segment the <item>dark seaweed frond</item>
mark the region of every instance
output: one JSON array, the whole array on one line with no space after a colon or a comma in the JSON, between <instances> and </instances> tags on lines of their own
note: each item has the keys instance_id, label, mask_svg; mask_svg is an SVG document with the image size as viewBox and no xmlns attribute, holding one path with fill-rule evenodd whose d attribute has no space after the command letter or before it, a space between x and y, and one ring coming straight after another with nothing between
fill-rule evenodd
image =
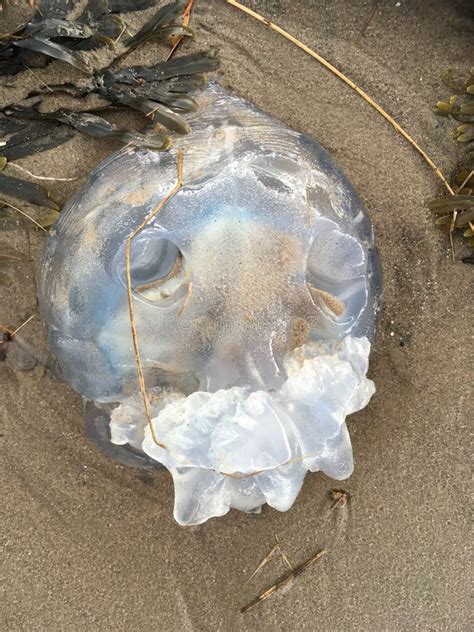
<instances>
[{"instance_id":1,"label":"dark seaweed frond","mask_svg":"<svg viewBox=\"0 0 474 632\"><path fill-rule=\"evenodd\" d=\"M43 39L39 37L29 39L21 40L12 43L16 46L27 49L31 51L41 53L45 55L68 63L85 72L90 72L90 67L85 59L81 58L78 53L48 39Z\"/></svg>"},{"instance_id":2,"label":"dark seaweed frond","mask_svg":"<svg viewBox=\"0 0 474 632\"><path fill-rule=\"evenodd\" d=\"M38 153L58 146L69 140L75 134L72 130L62 126L55 122L31 122L27 124L12 117L11 122L20 126L15 133L10 136L0 147L0 155L10 160L14 160Z\"/></svg>"},{"instance_id":3,"label":"dark seaweed frond","mask_svg":"<svg viewBox=\"0 0 474 632\"><path fill-rule=\"evenodd\" d=\"M451 244L453 248L453 231L461 230L466 243L469 247L474 248L474 130L474 68L471 68L467 77L456 76L452 70L445 70L442 75L443 82L455 92L447 101L438 101L435 107L435 113L441 116L450 117L459 123L453 131L453 137L463 154L464 167L458 171L455 177L457 188L454 195L441 196L428 201L428 206L432 212L436 214L435 224L450 236ZM460 259L465 263L472 263L472 257L464 257Z\"/></svg>"},{"instance_id":4,"label":"dark seaweed frond","mask_svg":"<svg viewBox=\"0 0 474 632\"><path fill-rule=\"evenodd\" d=\"M31 22L0 39L0 74L13 74L32 65L36 68L54 58L84 70L88 75L77 85L65 75L63 83L38 85L21 104L11 104L0 110L0 165L58 146L70 139L76 131L90 136L115 140L125 144L165 151L171 144L166 129L182 135L191 130L184 115L198 109L193 93L205 84L204 73L216 70L218 63L216 57L208 53L196 53L169 60L181 38L194 35L188 25L193 0L177 0L160 6L135 34L130 36L120 11L137 11L157 5L158 0L88 0L79 17L71 18L75 3L71 0L42 0L36 5L38 10ZM167 60L150 66L136 65L129 68L121 68L129 52L152 38L169 40L172 47ZM52 204L44 187L2 174L1 191L37 205ZM102 113L112 109L132 109L142 113L147 123L144 132L121 128L102 117ZM107 67L93 71L87 60L87 51L106 43L116 54ZM79 100L74 110L64 108L48 111L41 104L45 94L65 93ZM95 93L105 101L104 105L92 108L81 106L81 99ZM2 213L11 214L12 208ZM37 97L32 105L31 97Z\"/></svg>"},{"instance_id":5,"label":"dark seaweed frond","mask_svg":"<svg viewBox=\"0 0 474 632\"><path fill-rule=\"evenodd\" d=\"M34 107L16 107L14 113L17 117L25 120L54 121L53 125L57 123L66 125L87 135L99 138L108 138L132 145L154 149L160 151L167 149L170 144L169 138L162 134L156 134L145 136L137 132L125 130L121 129L112 123L94 113L73 111L63 108L50 112L40 112ZM1 152L6 155L5 151Z\"/></svg>"},{"instance_id":6,"label":"dark seaweed frond","mask_svg":"<svg viewBox=\"0 0 474 632\"><path fill-rule=\"evenodd\" d=\"M43 186L20 179L5 175L4 173L0 173L0 194L15 197L39 206L44 206L55 209L59 209L57 205L50 197L49 191Z\"/></svg>"},{"instance_id":7,"label":"dark seaweed frond","mask_svg":"<svg viewBox=\"0 0 474 632\"><path fill-rule=\"evenodd\" d=\"M453 136L457 143L461 143L460 148L468 155L474 153L474 68L471 68L469 75L464 78L455 77L451 70L443 72L443 80L447 86L457 91L446 101L438 101L435 107L435 113L441 116L449 116L460 123L453 132Z\"/></svg>"},{"instance_id":8,"label":"dark seaweed frond","mask_svg":"<svg viewBox=\"0 0 474 632\"><path fill-rule=\"evenodd\" d=\"M80 16L74 20L66 19L74 7L74 1L45 0L37 5L37 11L32 21L12 33L3 35L0 50L0 74L14 74L24 69L25 64L34 60L34 54L39 53L49 58L57 59L72 65L85 72L91 73L92 69L83 52L106 44L114 48L117 38L127 30L124 20L117 14L121 11L137 11L154 5L157 0L145 0L133 2L124 0L89 0ZM186 4L183 0L177 0L162 7L148 20L138 32L126 41L126 48L132 50L151 38L164 39L174 36L192 36L192 31L187 27L174 22L181 16Z\"/></svg>"},{"instance_id":9,"label":"dark seaweed frond","mask_svg":"<svg viewBox=\"0 0 474 632\"><path fill-rule=\"evenodd\" d=\"M134 49L142 43L154 37L159 37L163 29L167 28L176 20L181 16L187 4L186 0L177 0L160 8L155 15L150 18L135 35L128 39L125 43L128 49Z\"/></svg>"},{"instance_id":10,"label":"dark seaweed frond","mask_svg":"<svg viewBox=\"0 0 474 632\"><path fill-rule=\"evenodd\" d=\"M113 77L116 82L128 84L132 85L136 84L141 80L148 82L158 81L162 82L168 79L205 73L215 71L219 64L217 58L209 53L197 53L173 59L167 62L163 62L150 66L134 66L116 71L111 70Z\"/></svg>"}]
</instances>

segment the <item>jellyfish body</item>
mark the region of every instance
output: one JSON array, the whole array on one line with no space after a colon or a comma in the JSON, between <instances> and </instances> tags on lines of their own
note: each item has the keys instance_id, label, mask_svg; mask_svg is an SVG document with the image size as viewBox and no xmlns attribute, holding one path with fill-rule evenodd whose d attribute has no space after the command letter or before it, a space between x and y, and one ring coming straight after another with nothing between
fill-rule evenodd
<instances>
[{"instance_id":1,"label":"jellyfish body","mask_svg":"<svg viewBox=\"0 0 474 632\"><path fill-rule=\"evenodd\" d=\"M315 141L293 130L212 83L199 97L199 112L190 118L191 134L175 141L175 149L165 154L129 147L111 156L95 170L86 186L65 208L48 241L39 273L40 307L48 326L50 343L66 378L86 399L111 406L110 435L112 443L126 445L167 467L173 475L176 493L175 518L182 524L196 524L234 508L256 510L265 502L282 511L291 507L307 470L321 470L338 479L352 473L352 450L344 418L367 404L375 387L365 376L380 298L380 268L370 223L358 195L329 156ZM145 415L131 330L127 274L130 281L134 321L151 417ZM177 186L179 155L182 159L182 186ZM131 235L129 267L126 263L127 241Z\"/></svg>"}]
</instances>

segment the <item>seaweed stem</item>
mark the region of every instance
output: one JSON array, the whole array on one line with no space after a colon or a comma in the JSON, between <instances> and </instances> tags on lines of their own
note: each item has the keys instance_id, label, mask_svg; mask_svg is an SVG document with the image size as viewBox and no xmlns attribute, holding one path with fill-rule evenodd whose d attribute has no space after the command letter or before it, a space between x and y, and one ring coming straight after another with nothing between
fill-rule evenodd
<instances>
[{"instance_id":1,"label":"seaweed stem","mask_svg":"<svg viewBox=\"0 0 474 632\"><path fill-rule=\"evenodd\" d=\"M32 222L39 228L45 232L49 232L42 226L37 221L24 211L9 203L4 200L0 200L0 203L4 204L9 207L16 211L27 218Z\"/></svg>"},{"instance_id":2,"label":"seaweed stem","mask_svg":"<svg viewBox=\"0 0 474 632\"><path fill-rule=\"evenodd\" d=\"M183 13L182 20L182 25L186 27L189 26L191 12L194 4L194 0L188 0L188 3L185 8ZM170 60L176 50L181 43L184 37L180 35L173 45L168 55L165 60L166 62Z\"/></svg>"}]
</instances>

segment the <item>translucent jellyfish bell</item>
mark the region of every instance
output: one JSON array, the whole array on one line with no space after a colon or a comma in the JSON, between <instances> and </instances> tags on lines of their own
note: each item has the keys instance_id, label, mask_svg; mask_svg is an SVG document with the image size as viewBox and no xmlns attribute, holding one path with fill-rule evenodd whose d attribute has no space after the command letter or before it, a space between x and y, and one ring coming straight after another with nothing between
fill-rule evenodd
<instances>
[{"instance_id":1,"label":"translucent jellyfish bell","mask_svg":"<svg viewBox=\"0 0 474 632\"><path fill-rule=\"evenodd\" d=\"M265 502L284 512L293 504L307 471L321 470L339 480L352 473L352 450L344 418L367 404L375 388L365 375L380 297L381 273L370 222L354 189L319 144L213 84L198 96L199 111L189 119L193 131L166 153L126 148L111 156L94 171L87 184L65 208L49 237L38 277L41 312L48 325L50 343L66 379L84 397L95 402L88 427L102 448L113 445L117 459L144 465L160 463L169 469L175 482L175 519L181 524L196 524L235 508L254 512ZM149 402L149 417L145 414L131 330L126 261L127 241L132 234L129 268L134 321ZM182 186L177 188L179 155L182 159Z\"/></svg>"}]
</instances>

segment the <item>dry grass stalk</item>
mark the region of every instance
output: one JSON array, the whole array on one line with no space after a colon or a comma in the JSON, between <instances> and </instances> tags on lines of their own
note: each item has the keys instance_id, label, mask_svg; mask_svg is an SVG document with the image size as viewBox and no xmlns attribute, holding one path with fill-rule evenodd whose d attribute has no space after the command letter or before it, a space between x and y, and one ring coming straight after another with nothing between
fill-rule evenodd
<instances>
[{"instance_id":1,"label":"dry grass stalk","mask_svg":"<svg viewBox=\"0 0 474 632\"><path fill-rule=\"evenodd\" d=\"M261 473L275 470L304 460L309 458L313 458L321 453L318 450L317 452L305 454L298 457L293 458L276 466L269 468L263 469L246 474L239 474L224 472L220 472L225 476L236 479L237 480L241 480L255 476Z\"/></svg>"},{"instance_id":2,"label":"dry grass stalk","mask_svg":"<svg viewBox=\"0 0 474 632\"><path fill-rule=\"evenodd\" d=\"M177 182L173 188L161 201L158 205L132 233L128 237L126 243L126 274L129 311L131 331L139 381L140 389L143 400L147 421L153 441L159 446L166 449L166 448L158 439L153 427L149 402L146 390L145 380L139 347L137 331L134 312L130 262L131 258L131 247L134 237L140 233L143 229L163 208L176 194L182 188L183 180L182 172L183 166L183 154L181 150L178 150L178 167Z\"/></svg>"},{"instance_id":3,"label":"dry grass stalk","mask_svg":"<svg viewBox=\"0 0 474 632\"><path fill-rule=\"evenodd\" d=\"M376 102L363 90L349 78L338 69L320 55L297 39L280 27L258 13L234 0L226 0L226 2L244 12L287 39L316 60L362 97L365 101L388 121L395 129L399 133L410 143L423 158L441 181L450 194L455 194L442 172L428 155L404 129Z\"/></svg>"},{"instance_id":4,"label":"dry grass stalk","mask_svg":"<svg viewBox=\"0 0 474 632\"><path fill-rule=\"evenodd\" d=\"M15 329L13 330L8 327L1 325L0 326L0 331L4 332L6 334L11 338L12 338L24 327L36 316L33 313L30 317Z\"/></svg>"},{"instance_id":5,"label":"dry grass stalk","mask_svg":"<svg viewBox=\"0 0 474 632\"><path fill-rule=\"evenodd\" d=\"M49 177L43 176L39 176L33 173L27 169L13 162L9 162L7 167L13 167L25 173L31 177L37 179L37 180L52 181L70 182L75 181L79 178L78 177L66 178Z\"/></svg>"},{"instance_id":6,"label":"dry grass stalk","mask_svg":"<svg viewBox=\"0 0 474 632\"><path fill-rule=\"evenodd\" d=\"M265 600L277 591L285 586L300 575L323 556L328 552L324 549L322 549L298 567L288 573L281 579L274 584L249 603L241 608L241 613L243 613Z\"/></svg>"},{"instance_id":7,"label":"dry grass stalk","mask_svg":"<svg viewBox=\"0 0 474 632\"><path fill-rule=\"evenodd\" d=\"M329 494L334 503L331 508L331 512L334 509L339 506L344 507L346 506L349 500L349 495L345 490L332 489Z\"/></svg>"},{"instance_id":8,"label":"dry grass stalk","mask_svg":"<svg viewBox=\"0 0 474 632\"><path fill-rule=\"evenodd\" d=\"M293 567L288 558L284 552L278 536L275 533L275 537L279 550L280 554L282 558L285 562L290 570L291 571L293 571Z\"/></svg>"},{"instance_id":9,"label":"dry grass stalk","mask_svg":"<svg viewBox=\"0 0 474 632\"><path fill-rule=\"evenodd\" d=\"M455 250L453 236L456 220L459 211L455 210L453 212L452 220L450 226L449 233L449 237L450 243L453 262L455 262Z\"/></svg>"},{"instance_id":10,"label":"dry grass stalk","mask_svg":"<svg viewBox=\"0 0 474 632\"><path fill-rule=\"evenodd\" d=\"M183 13L182 25L188 28L192 9L193 8L194 0L188 0L188 3ZM178 36L177 38L173 38L174 40L173 46L165 60L166 61L170 60L174 54L176 50L183 40L183 36Z\"/></svg>"},{"instance_id":11,"label":"dry grass stalk","mask_svg":"<svg viewBox=\"0 0 474 632\"><path fill-rule=\"evenodd\" d=\"M39 82L46 87L49 92L54 93L54 91L49 87L45 81L35 74L31 68L29 66L25 65L26 70L33 76L35 80ZM20 39L22 38L17 38Z\"/></svg>"},{"instance_id":12,"label":"dry grass stalk","mask_svg":"<svg viewBox=\"0 0 474 632\"><path fill-rule=\"evenodd\" d=\"M255 570L246 582L246 584L250 582L270 560L277 549L284 561L287 565L291 572L293 571L293 567L284 552L278 536L275 533L275 538L276 542L267 555L264 557Z\"/></svg>"},{"instance_id":13,"label":"dry grass stalk","mask_svg":"<svg viewBox=\"0 0 474 632\"><path fill-rule=\"evenodd\" d=\"M13 331L11 335L14 336L24 327L35 317L35 314L32 314L31 316L18 327Z\"/></svg>"},{"instance_id":14,"label":"dry grass stalk","mask_svg":"<svg viewBox=\"0 0 474 632\"><path fill-rule=\"evenodd\" d=\"M263 558L247 581L246 580L246 584L250 582L271 559L275 551L279 548L279 544L277 542L271 549L267 555Z\"/></svg>"},{"instance_id":15,"label":"dry grass stalk","mask_svg":"<svg viewBox=\"0 0 474 632\"><path fill-rule=\"evenodd\" d=\"M178 311L177 316L179 319L187 306L192 295L193 287L192 281L191 281L188 286L188 290L183 302L180 307Z\"/></svg>"},{"instance_id":16,"label":"dry grass stalk","mask_svg":"<svg viewBox=\"0 0 474 632\"><path fill-rule=\"evenodd\" d=\"M459 193L464 187L474 174L474 170L473 170L469 172L469 173L462 183L458 188L457 193Z\"/></svg>"},{"instance_id":17,"label":"dry grass stalk","mask_svg":"<svg viewBox=\"0 0 474 632\"><path fill-rule=\"evenodd\" d=\"M11 208L27 218L39 228L45 232L49 232L42 226L32 217L24 211L13 205L9 203L4 200L0 200L0 204L1 203Z\"/></svg>"}]
</instances>

